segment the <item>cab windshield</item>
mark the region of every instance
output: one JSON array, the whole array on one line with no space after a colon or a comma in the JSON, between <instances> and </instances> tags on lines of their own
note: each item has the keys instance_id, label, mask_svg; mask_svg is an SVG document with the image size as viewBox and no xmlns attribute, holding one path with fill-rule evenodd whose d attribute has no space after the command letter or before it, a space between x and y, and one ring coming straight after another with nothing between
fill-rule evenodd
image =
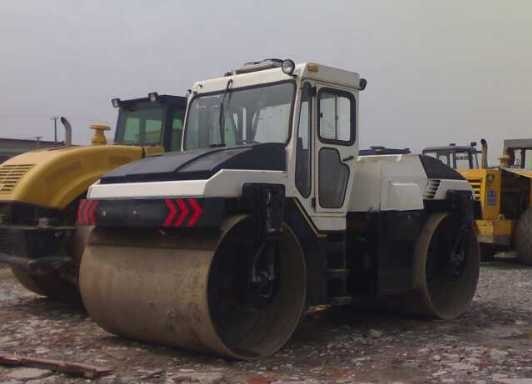
<instances>
[{"instance_id":1,"label":"cab windshield","mask_svg":"<svg viewBox=\"0 0 532 384\"><path fill-rule=\"evenodd\" d=\"M146 102L137 104L133 106L126 106L120 109L117 127L117 131L115 143L119 144L136 145L154 145L161 144L162 138L164 112L164 108L161 104Z\"/></svg>"},{"instance_id":2,"label":"cab windshield","mask_svg":"<svg viewBox=\"0 0 532 384\"><path fill-rule=\"evenodd\" d=\"M528 170L532 170L532 148L511 148L507 150L507 154L511 157L510 158L509 166L513 168L519 168Z\"/></svg>"},{"instance_id":3,"label":"cab windshield","mask_svg":"<svg viewBox=\"0 0 532 384\"><path fill-rule=\"evenodd\" d=\"M455 164L453 168L460 169L474 169L479 168L478 159L477 154L470 151L466 151L464 152L456 152L454 160Z\"/></svg>"},{"instance_id":4,"label":"cab windshield","mask_svg":"<svg viewBox=\"0 0 532 384\"><path fill-rule=\"evenodd\" d=\"M433 157L441 161L446 165L454 169L474 169L479 168L478 157L476 152L470 151L456 151L424 151L423 154L429 156Z\"/></svg>"},{"instance_id":5,"label":"cab windshield","mask_svg":"<svg viewBox=\"0 0 532 384\"><path fill-rule=\"evenodd\" d=\"M224 146L233 146L256 143L287 143L289 136L289 131L295 86L294 82L287 82L237 89L231 89L231 84L229 79L226 89L219 92L202 95L193 98L189 106L184 141L184 149L191 149Z\"/></svg>"}]
</instances>

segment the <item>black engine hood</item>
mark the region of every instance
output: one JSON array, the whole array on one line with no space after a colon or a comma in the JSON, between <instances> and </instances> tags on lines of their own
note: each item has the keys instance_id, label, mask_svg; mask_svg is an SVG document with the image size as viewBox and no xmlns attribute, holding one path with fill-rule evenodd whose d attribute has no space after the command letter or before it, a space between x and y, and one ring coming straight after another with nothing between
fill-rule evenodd
<instances>
[{"instance_id":1,"label":"black engine hood","mask_svg":"<svg viewBox=\"0 0 532 384\"><path fill-rule=\"evenodd\" d=\"M286 164L285 143L264 143L224 148L226 147L211 148L169 153L159 156L145 158L122 166L102 176L100 183L107 184L138 182L207 179L221 169L286 170Z\"/></svg>"}]
</instances>

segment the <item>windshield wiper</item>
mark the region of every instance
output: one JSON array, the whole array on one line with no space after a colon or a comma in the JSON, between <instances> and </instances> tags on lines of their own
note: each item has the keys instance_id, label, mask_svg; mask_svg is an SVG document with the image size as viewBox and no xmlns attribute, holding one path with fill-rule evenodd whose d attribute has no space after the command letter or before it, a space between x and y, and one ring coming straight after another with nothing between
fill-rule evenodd
<instances>
[{"instance_id":1,"label":"windshield wiper","mask_svg":"<svg viewBox=\"0 0 532 384\"><path fill-rule=\"evenodd\" d=\"M222 98L220 105L219 112L219 123L220 137L221 143L218 145L222 146L225 146L224 124L225 122L224 111L224 107L225 101L227 94L231 88L232 87L233 79L229 79L226 85Z\"/></svg>"}]
</instances>

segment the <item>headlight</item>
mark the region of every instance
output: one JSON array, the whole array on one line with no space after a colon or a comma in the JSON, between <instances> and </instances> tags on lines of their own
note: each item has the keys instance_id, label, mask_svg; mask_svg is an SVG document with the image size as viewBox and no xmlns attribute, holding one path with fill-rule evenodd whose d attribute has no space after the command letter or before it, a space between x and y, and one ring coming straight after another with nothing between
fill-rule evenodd
<instances>
[{"instance_id":1,"label":"headlight","mask_svg":"<svg viewBox=\"0 0 532 384\"><path fill-rule=\"evenodd\" d=\"M284 73L288 75L292 75L295 69L295 62L290 59L284 59L281 66L283 73Z\"/></svg>"},{"instance_id":2,"label":"headlight","mask_svg":"<svg viewBox=\"0 0 532 384\"><path fill-rule=\"evenodd\" d=\"M156 102L158 98L158 93L156 92L150 92L148 95L148 97L151 103L152 102Z\"/></svg>"},{"instance_id":3,"label":"headlight","mask_svg":"<svg viewBox=\"0 0 532 384\"><path fill-rule=\"evenodd\" d=\"M118 108L120 104L120 99L118 98L113 98L111 101L112 105L114 108Z\"/></svg>"},{"instance_id":4,"label":"headlight","mask_svg":"<svg viewBox=\"0 0 532 384\"><path fill-rule=\"evenodd\" d=\"M367 85L367 80L363 78L362 77L359 81L358 89L361 91L365 89Z\"/></svg>"}]
</instances>

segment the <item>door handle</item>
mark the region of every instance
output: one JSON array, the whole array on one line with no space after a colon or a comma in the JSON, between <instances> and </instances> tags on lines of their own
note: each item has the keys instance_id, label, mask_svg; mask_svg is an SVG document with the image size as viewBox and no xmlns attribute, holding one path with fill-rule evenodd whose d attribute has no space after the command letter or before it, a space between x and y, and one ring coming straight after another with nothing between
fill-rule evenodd
<instances>
[{"instance_id":1,"label":"door handle","mask_svg":"<svg viewBox=\"0 0 532 384\"><path fill-rule=\"evenodd\" d=\"M354 156L352 155L349 156L342 159L342 162L345 162L350 161L354 159Z\"/></svg>"}]
</instances>

